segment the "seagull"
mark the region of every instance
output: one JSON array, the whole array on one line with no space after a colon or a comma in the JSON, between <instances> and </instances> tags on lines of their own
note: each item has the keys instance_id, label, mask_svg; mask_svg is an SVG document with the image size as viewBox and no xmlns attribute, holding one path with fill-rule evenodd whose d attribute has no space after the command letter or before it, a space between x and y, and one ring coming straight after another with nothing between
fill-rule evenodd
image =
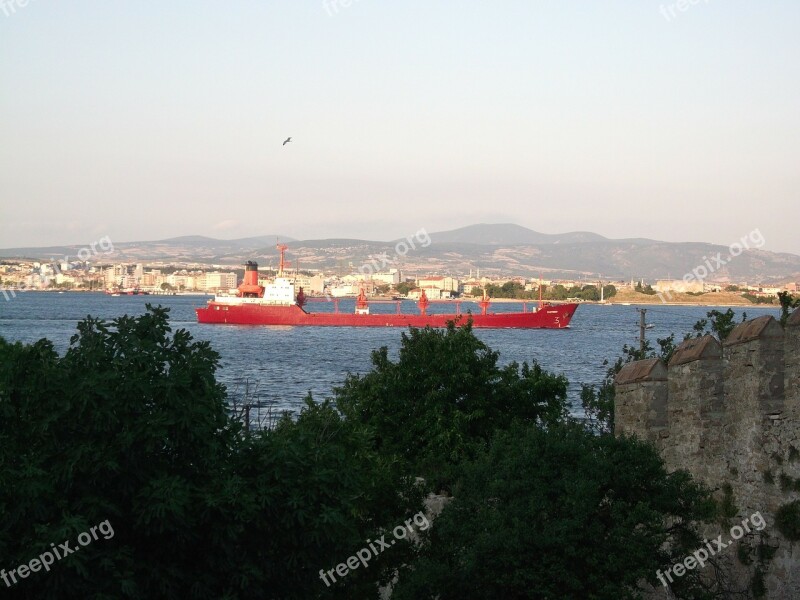
<instances>
[{"instance_id":1,"label":"seagull","mask_svg":"<svg viewBox=\"0 0 800 600\"><path fill-rule=\"evenodd\" d=\"M289 137L283 142L282 146L283 145L285 146L287 143L291 142L291 137Z\"/></svg>"}]
</instances>

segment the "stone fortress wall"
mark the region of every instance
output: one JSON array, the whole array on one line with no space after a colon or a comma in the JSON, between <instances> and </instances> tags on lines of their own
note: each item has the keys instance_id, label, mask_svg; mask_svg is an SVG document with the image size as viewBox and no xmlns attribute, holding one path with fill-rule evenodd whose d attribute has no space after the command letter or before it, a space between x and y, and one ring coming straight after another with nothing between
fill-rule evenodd
<instances>
[{"instance_id":1,"label":"stone fortress wall","mask_svg":"<svg viewBox=\"0 0 800 600\"><path fill-rule=\"evenodd\" d=\"M716 497L731 506L729 527L760 511L767 524L763 531L751 533L720 553L736 588L749 590L748 595L761 587L765 598L800 598L800 545L786 526L776 526L776 515L781 507L800 499L800 309L796 309L784 328L772 316L763 316L736 326L722 345L711 335L689 340L679 346L667 366L659 358L628 363L616 377L615 435L633 435L653 443L664 459L669 471L684 469L714 490ZM720 523L703 531L711 539L729 530ZM656 590L656 597L664 598L664 590Z\"/></svg>"}]
</instances>

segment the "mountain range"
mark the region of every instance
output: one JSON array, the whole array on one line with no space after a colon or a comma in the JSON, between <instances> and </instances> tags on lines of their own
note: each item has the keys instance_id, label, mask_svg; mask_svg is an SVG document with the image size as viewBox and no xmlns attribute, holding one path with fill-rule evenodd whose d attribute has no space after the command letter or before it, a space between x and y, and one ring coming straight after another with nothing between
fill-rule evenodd
<instances>
[{"instance_id":1,"label":"mountain range","mask_svg":"<svg viewBox=\"0 0 800 600\"><path fill-rule=\"evenodd\" d=\"M453 230L429 233L421 230L404 238L390 241L332 238L328 239L296 240L284 235L268 235L229 240L198 236L186 236L154 241L115 243L113 253L92 256L93 263L134 262L165 264L240 266L245 260L255 260L265 266L277 264L276 240L288 245L287 259L292 267L322 269L343 274L357 270L365 272L397 268L408 274L439 273L465 276L471 272L489 275L519 275L531 277L620 280L680 278L702 265L709 273L706 280L756 283L800 281L800 256L751 248L734 257L727 246L696 242L666 242L642 238L612 239L590 232L546 234L513 224L477 224ZM55 246L49 247L1 249L0 257L61 261L65 255L75 261L81 246Z\"/></svg>"}]
</instances>

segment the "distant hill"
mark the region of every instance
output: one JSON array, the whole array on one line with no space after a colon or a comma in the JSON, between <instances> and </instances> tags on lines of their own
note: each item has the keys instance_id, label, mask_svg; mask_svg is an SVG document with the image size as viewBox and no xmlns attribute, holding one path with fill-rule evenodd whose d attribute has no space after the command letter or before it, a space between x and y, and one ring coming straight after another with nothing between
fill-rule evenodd
<instances>
[{"instance_id":1,"label":"distant hill","mask_svg":"<svg viewBox=\"0 0 800 600\"><path fill-rule=\"evenodd\" d=\"M453 230L429 233L430 244L425 246L410 233L413 247L402 257L395 251L401 240L381 241L344 238L294 240L286 236L267 235L233 240L222 240L200 236L186 236L155 241L116 243L114 256L98 256L94 262L171 262L179 264L201 264L240 265L246 260L256 260L263 265L277 265L278 255L275 245L278 237L289 244L288 260L292 267L319 269L345 274L361 268L365 271L394 267L411 274L438 273L460 275L475 274L537 276L594 280L599 279L679 279L719 252L727 263L706 279L716 281L760 283L765 282L800 281L800 256L752 249L731 260L727 247L703 243L672 243L640 238L612 239L590 232L575 232L560 234L545 234L513 224L478 224ZM48 248L21 248L0 250L0 257L23 257L48 260L52 257L75 256L82 246L60 246Z\"/></svg>"},{"instance_id":2,"label":"distant hill","mask_svg":"<svg viewBox=\"0 0 800 600\"><path fill-rule=\"evenodd\" d=\"M274 247L278 239L284 242L295 242L294 238L282 235L267 235L229 240L222 240L204 236L183 236L154 241L114 243L114 259L100 255L91 262L114 260L121 261L170 260L201 263L213 261L218 258L228 256L238 257L270 245ZM69 246L32 247L0 249L0 257L11 258L24 258L40 260L61 259L65 256L75 259L78 252L87 245L67 245Z\"/></svg>"},{"instance_id":3,"label":"distant hill","mask_svg":"<svg viewBox=\"0 0 800 600\"><path fill-rule=\"evenodd\" d=\"M562 243L582 243L606 240L603 236L589 232L574 232L562 234L545 234L514 224L477 224L448 231L431 233L430 237L436 243L465 243L487 245L549 244Z\"/></svg>"}]
</instances>

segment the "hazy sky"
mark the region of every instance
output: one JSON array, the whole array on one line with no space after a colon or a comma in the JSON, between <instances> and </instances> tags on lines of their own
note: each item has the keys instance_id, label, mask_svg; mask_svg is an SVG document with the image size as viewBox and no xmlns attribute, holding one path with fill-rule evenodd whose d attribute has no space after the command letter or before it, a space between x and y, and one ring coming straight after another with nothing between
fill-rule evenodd
<instances>
[{"instance_id":1,"label":"hazy sky","mask_svg":"<svg viewBox=\"0 0 800 600\"><path fill-rule=\"evenodd\" d=\"M769 250L800 253L800 1L702 0L670 15L670 1L448 1L324 0L248 1L105 1L1 0L0 27L0 247L88 243L106 235L118 242L197 234L226 238L275 233L298 237L354 237L389 239L483 222L514 222L549 234L586 229L608 236L731 243L759 227Z\"/></svg>"}]
</instances>

